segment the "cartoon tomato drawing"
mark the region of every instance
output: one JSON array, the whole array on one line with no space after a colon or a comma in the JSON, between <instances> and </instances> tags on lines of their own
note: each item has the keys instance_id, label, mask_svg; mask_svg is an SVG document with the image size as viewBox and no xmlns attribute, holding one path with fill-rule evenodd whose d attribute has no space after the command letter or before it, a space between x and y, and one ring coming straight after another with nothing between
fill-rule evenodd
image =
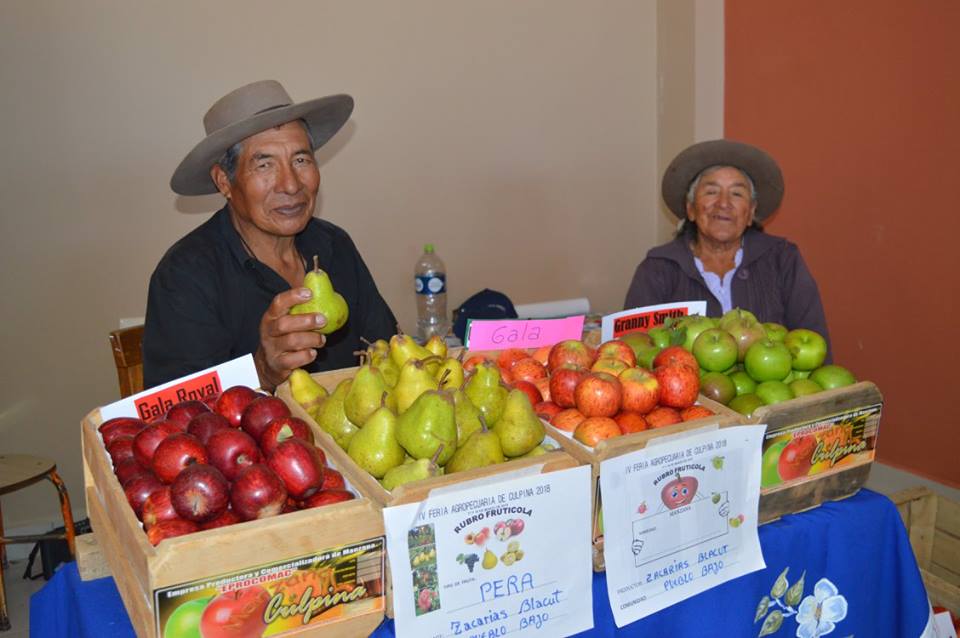
<instances>
[{"instance_id":1,"label":"cartoon tomato drawing","mask_svg":"<svg viewBox=\"0 0 960 638\"><path fill-rule=\"evenodd\" d=\"M690 504L693 500L698 488L698 483L697 479L691 476L682 477L677 473L676 478L666 484L663 488L661 494L661 498L664 504L671 510Z\"/></svg>"}]
</instances>

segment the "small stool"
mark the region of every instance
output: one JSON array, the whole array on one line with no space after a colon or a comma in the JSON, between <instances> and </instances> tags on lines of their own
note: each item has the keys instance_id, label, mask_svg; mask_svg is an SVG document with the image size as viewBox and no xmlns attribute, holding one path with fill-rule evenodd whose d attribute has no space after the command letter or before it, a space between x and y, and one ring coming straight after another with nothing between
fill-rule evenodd
<instances>
[{"instance_id":1,"label":"small stool","mask_svg":"<svg viewBox=\"0 0 960 638\"><path fill-rule=\"evenodd\" d=\"M58 490L64 524L65 533L9 537L4 535L3 528L2 509L0 509L0 632L11 629L7 608L2 568L6 558L5 545L9 543L35 543L42 540L66 539L71 557L75 555L75 538L72 510L67 489L56 471L56 464L51 460L35 456L12 454L0 454L0 495L16 491L43 479L51 481Z\"/></svg>"}]
</instances>

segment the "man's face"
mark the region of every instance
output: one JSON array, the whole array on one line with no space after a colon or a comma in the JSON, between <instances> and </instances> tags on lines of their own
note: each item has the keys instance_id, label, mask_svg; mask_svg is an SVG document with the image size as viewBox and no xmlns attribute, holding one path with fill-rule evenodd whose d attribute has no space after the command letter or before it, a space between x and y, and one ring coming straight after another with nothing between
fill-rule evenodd
<instances>
[{"instance_id":1,"label":"man's face","mask_svg":"<svg viewBox=\"0 0 960 638\"><path fill-rule=\"evenodd\" d=\"M237 162L235 180L231 183L219 164L213 167L211 174L218 188L229 201L238 223L253 239L258 235L262 238L290 237L302 231L313 214L320 181L319 173L309 139L302 123L295 121L259 133L243 140L241 152Z\"/></svg>"},{"instance_id":2,"label":"man's face","mask_svg":"<svg viewBox=\"0 0 960 638\"><path fill-rule=\"evenodd\" d=\"M756 207L756 203L752 201L749 181L739 169L731 167L720 167L703 175L697 185L693 202L687 204L687 216L689 220L695 222L699 233L708 239L718 242L725 243L738 240L753 220Z\"/></svg>"}]
</instances>

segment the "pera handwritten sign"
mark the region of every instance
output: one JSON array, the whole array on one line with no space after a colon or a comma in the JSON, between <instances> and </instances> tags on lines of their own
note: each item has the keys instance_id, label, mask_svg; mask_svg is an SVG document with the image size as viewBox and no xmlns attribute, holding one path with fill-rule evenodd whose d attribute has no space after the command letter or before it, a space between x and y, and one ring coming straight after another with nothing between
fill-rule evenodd
<instances>
[{"instance_id":1,"label":"pera handwritten sign","mask_svg":"<svg viewBox=\"0 0 960 638\"><path fill-rule=\"evenodd\" d=\"M171 407L179 402L187 400L199 400L211 394L218 394L231 386L242 385L257 389L260 384L252 356L248 354L238 358L144 391L103 407L99 410L103 420L121 416L137 417L148 421L161 417Z\"/></svg>"},{"instance_id":2,"label":"pera handwritten sign","mask_svg":"<svg viewBox=\"0 0 960 638\"><path fill-rule=\"evenodd\" d=\"M628 333L641 331L645 332L652 328L663 325L668 319L681 317L695 314L706 315L706 301L688 301L635 308L604 316L601 323L601 337L602 341L617 339Z\"/></svg>"},{"instance_id":3,"label":"pera handwritten sign","mask_svg":"<svg viewBox=\"0 0 960 638\"><path fill-rule=\"evenodd\" d=\"M616 625L621 627L731 579L764 568L757 532L761 458L760 450L765 424L693 431L690 435L680 437L600 462L600 476L608 595Z\"/></svg>"},{"instance_id":4,"label":"pera handwritten sign","mask_svg":"<svg viewBox=\"0 0 960 638\"><path fill-rule=\"evenodd\" d=\"M466 346L469 350L499 350L507 348L535 348L552 345L561 341L570 339L577 340L582 338L584 319L583 315L558 319L528 320L471 320L467 325Z\"/></svg>"},{"instance_id":5,"label":"pera handwritten sign","mask_svg":"<svg viewBox=\"0 0 960 638\"><path fill-rule=\"evenodd\" d=\"M590 466L583 466L546 473L511 477L434 495L423 501L383 509L391 570L396 633L399 638L538 636L564 637L593 628L590 532Z\"/></svg>"}]
</instances>

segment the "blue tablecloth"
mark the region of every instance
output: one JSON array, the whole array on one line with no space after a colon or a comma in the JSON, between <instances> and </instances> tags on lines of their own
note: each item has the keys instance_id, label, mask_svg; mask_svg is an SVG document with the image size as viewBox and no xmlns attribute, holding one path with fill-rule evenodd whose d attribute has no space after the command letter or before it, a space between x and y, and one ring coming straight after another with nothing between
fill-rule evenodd
<instances>
[{"instance_id":1,"label":"blue tablecloth","mask_svg":"<svg viewBox=\"0 0 960 638\"><path fill-rule=\"evenodd\" d=\"M780 628L767 636L811 638L825 634L832 618L836 628L830 633L835 637L912 638L922 635L929 617L929 608L923 584L902 523L894 505L886 497L864 489L858 495L842 501L828 503L810 511L789 516L760 528L760 540L767 569L734 580L619 630L614 625L603 574L593 575L594 629L581 636L659 636L677 638L713 636L754 638L760 634L764 619L776 610L783 614ZM135 636L112 578L81 582L73 562L60 569L46 586L31 598L31 636L102 638L106 636ZM799 601L791 606L785 593L770 603L760 620L756 620L758 606L765 597L770 598L776 581L786 568L787 585L794 585L803 576L802 592L789 597ZM393 637L393 622L387 620L372 634L378 638Z\"/></svg>"}]
</instances>

